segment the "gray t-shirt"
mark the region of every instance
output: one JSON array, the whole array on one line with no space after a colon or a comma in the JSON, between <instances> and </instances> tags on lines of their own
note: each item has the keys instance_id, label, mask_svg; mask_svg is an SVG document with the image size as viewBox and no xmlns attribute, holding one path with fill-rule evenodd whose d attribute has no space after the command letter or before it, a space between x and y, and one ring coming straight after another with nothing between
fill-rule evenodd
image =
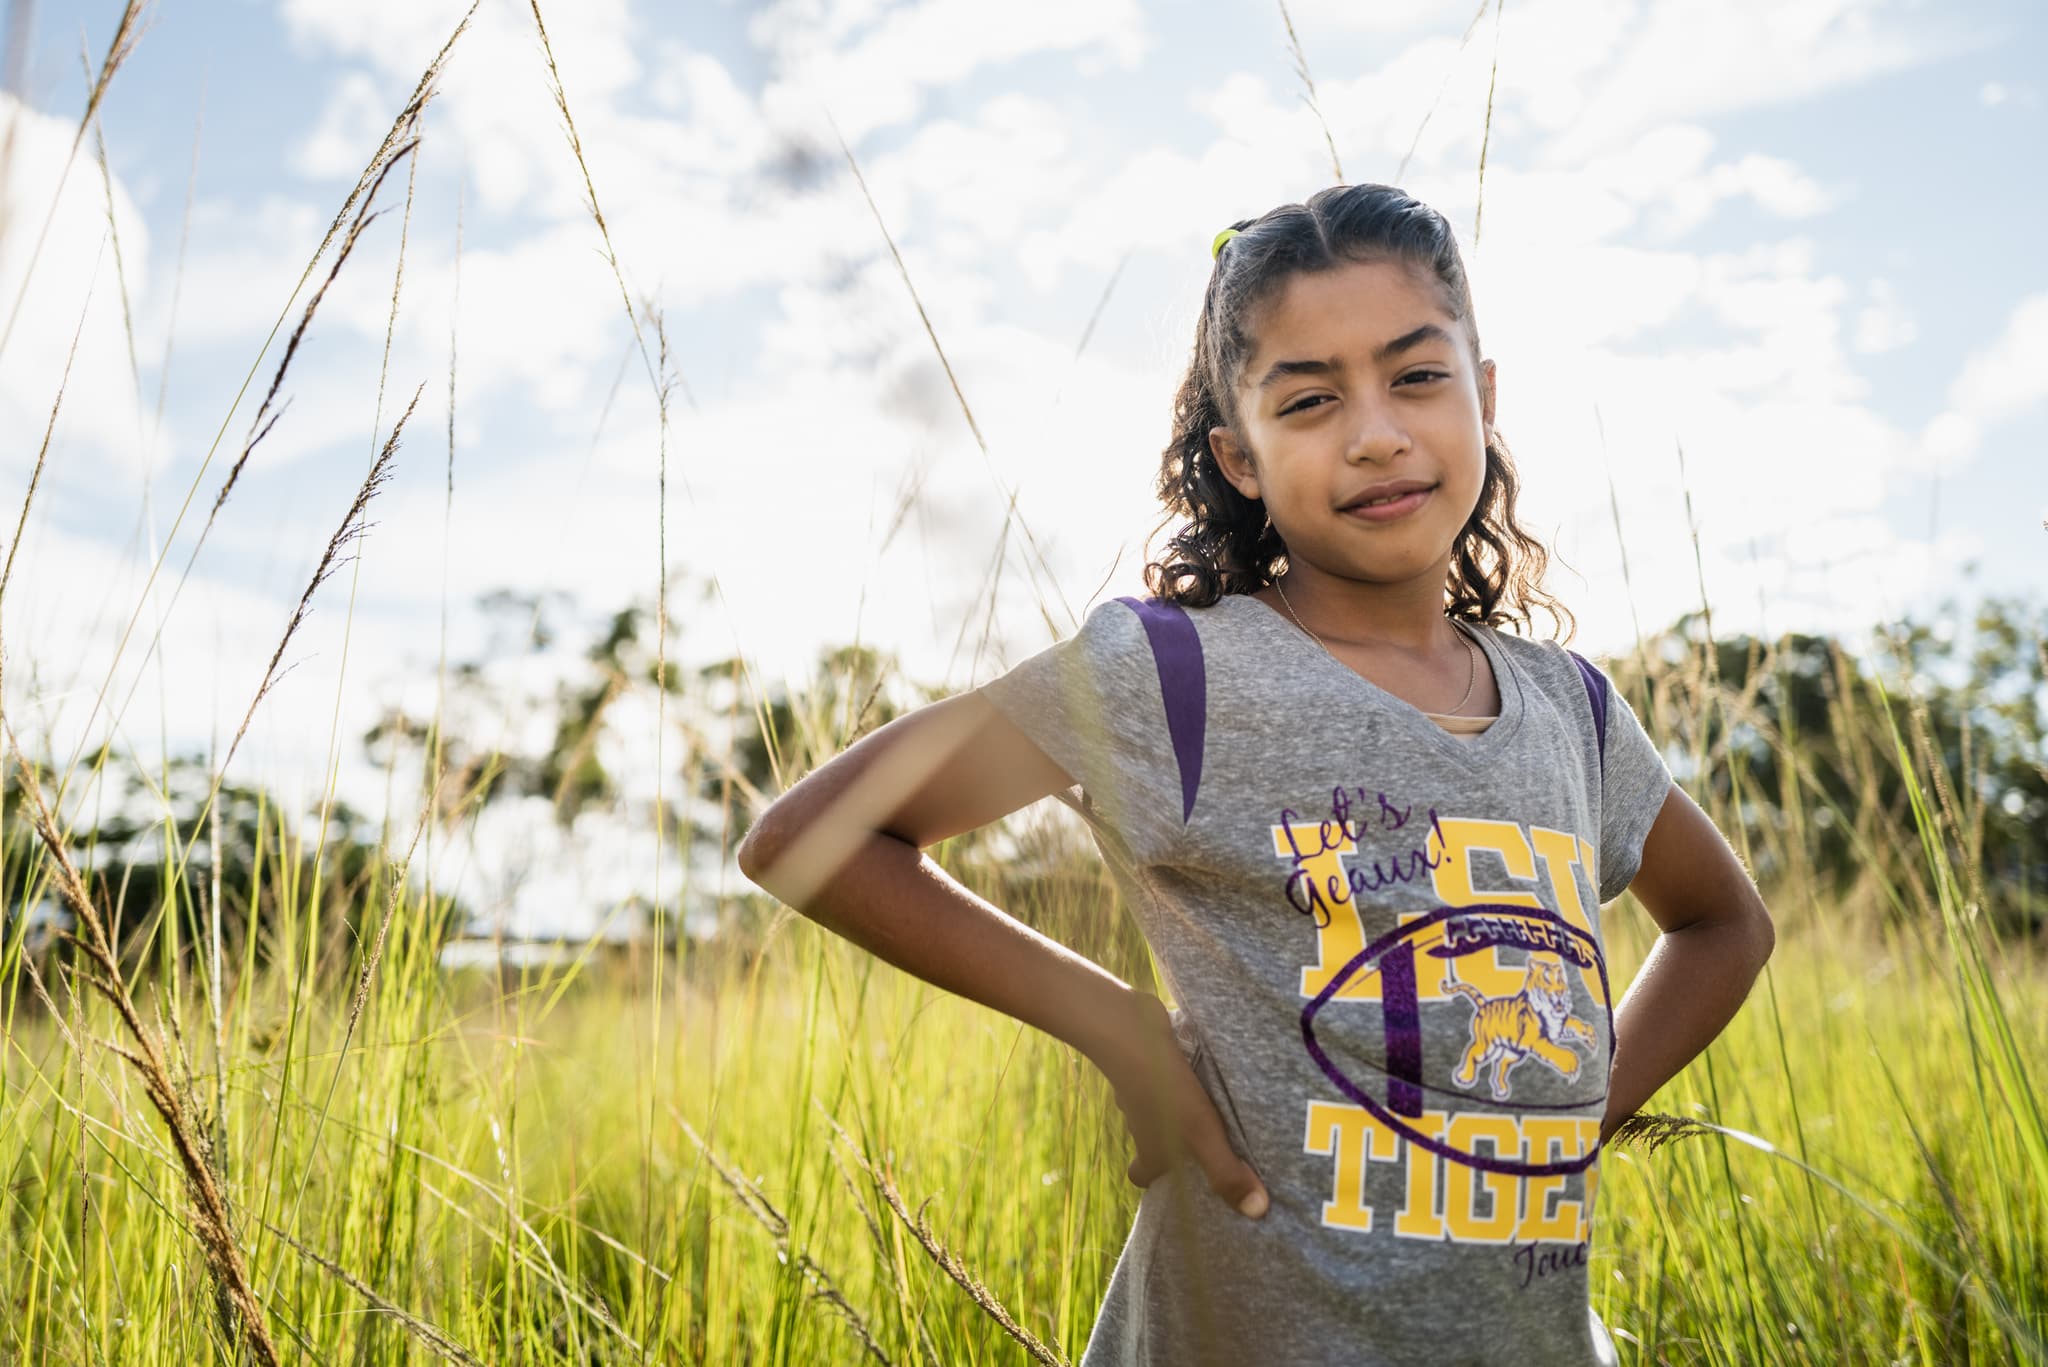
<instances>
[{"instance_id":1,"label":"gray t-shirt","mask_svg":"<svg viewBox=\"0 0 2048 1367\"><path fill-rule=\"evenodd\" d=\"M1205 609L1128 596L1096 605L1076 632L978 689L1080 784L1082 812L1163 971L1183 1049L1273 1202L1260 1222L1231 1211L1190 1161L1146 1188L1083 1357L1082 1364L1590 1364L1613 1359L1589 1302L1587 1268L1617 984L1608 982L1599 908L1627 888L1672 778L1632 710L1591 664L1565 647L1465 625L1492 665L1501 715L1478 736L1457 736L1344 665L1261 600L1234 594Z\"/></svg>"}]
</instances>

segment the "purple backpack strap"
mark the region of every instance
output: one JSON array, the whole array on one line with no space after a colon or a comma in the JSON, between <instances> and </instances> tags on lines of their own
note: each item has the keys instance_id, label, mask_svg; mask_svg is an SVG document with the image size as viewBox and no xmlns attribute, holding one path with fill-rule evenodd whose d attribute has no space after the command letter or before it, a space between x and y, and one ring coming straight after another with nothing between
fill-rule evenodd
<instances>
[{"instance_id":1,"label":"purple backpack strap","mask_svg":"<svg viewBox=\"0 0 2048 1367\"><path fill-rule=\"evenodd\" d=\"M1608 710L1610 684L1603 672L1577 652L1567 647L1567 651L1576 663L1587 691L1593 716L1598 752L1604 769L1605 728Z\"/></svg>"},{"instance_id":2,"label":"purple backpack strap","mask_svg":"<svg viewBox=\"0 0 2048 1367\"><path fill-rule=\"evenodd\" d=\"M1190 819L1200 786L1206 723L1206 676L1201 641L1193 621L1179 604L1155 596L1142 599L1127 595L1117 598L1135 612L1146 631L1158 675L1167 723L1181 782L1184 824Z\"/></svg>"}]
</instances>

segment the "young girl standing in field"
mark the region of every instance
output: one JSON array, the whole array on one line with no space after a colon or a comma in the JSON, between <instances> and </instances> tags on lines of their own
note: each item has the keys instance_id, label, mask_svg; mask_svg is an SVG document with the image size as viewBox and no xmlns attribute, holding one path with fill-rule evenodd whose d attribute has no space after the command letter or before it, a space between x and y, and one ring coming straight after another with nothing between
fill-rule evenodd
<instances>
[{"instance_id":1,"label":"young girl standing in field","mask_svg":"<svg viewBox=\"0 0 2048 1367\"><path fill-rule=\"evenodd\" d=\"M1337 185L1221 233L1158 490L1179 531L1145 574L1150 594L1096 605L1078 632L983 686L890 722L802 780L763 814L739 852L747 874L822 923L918 976L1044 1029L1086 1054L1112 1084L1136 1151L1127 1173L1145 1191L1081 1361L1106 1364L1590 1364L1614 1357L1589 1301L1587 1267L1602 1142L1730 1021L1772 948L1771 918L1733 851L1672 778L1634 714L1593 665L1560 644L1497 631L1555 603L1538 587L1546 554L1515 522L1516 475L1494 427L1495 365L1482 358L1461 258L1446 220L1396 188ZM921 850L1077 783L1092 831L1163 970L1176 1010L1014 920L951 880ZM1600 908L1629 888L1663 931L1628 991L1614 1000Z\"/></svg>"}]
</instances>

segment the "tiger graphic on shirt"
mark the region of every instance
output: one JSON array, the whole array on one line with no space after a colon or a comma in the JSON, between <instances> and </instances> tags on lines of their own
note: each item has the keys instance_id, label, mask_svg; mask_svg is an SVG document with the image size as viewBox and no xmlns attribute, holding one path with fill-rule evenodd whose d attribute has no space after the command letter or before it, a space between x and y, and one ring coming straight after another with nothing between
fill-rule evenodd
<instances>
[{"instance_id":1,"label":"tiger graphic on shirt","mask_svg":"<svg viewBox=\"0 0 2048 1367\"><path fill-rule=\"evenodd\" d=\"M1488 997L1470 984L1446 979L1444 990L1465 995L1472 1003L1471 1042L1453 1076L1459 1087L1476 1086L1481 1073L1491 1065L1490 1091L1496 1101L1510 1097L1509 1073L1532 1054L1569 1081L1577 1075L1581 1058L1562 1041L1575 1038L1591 1046L1597 1041L1592 1026L1571 1013L1571 993L1562 958L1532 953L1529 958L1520 992L1507 997Z\"/></svg>"}]
</instances>

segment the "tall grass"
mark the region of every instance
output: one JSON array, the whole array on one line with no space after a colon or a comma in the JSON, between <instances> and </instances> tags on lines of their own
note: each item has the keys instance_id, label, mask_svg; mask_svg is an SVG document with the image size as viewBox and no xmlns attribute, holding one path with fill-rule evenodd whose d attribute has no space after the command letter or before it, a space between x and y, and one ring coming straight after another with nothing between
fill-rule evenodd
<instances>
[{"instance_id":1,"label":"tall grass","mask_svg":"<svg viewBox=\"0 0 2048 1367\"><path fill-rule=\"evenodd\" d=\"M249 884L150 908L140 961L121 959L76 857L72 823L118 756L100 746L87 772L16 748L0 818L0 1292L0 1362L161 1364L302 1358L322 1362L1056 1363L1078 1357L1137 1203L1120 1118L1099 1075L1065 1046L898 973L763 898L731 923L762 928L620 963L584 944L561 964L476 974L443 967L451 905L407 876L418 833L394 841L347 921L374 934L337 936L326 864L282 812L265 811ZM1810 737L1775 730L1754 689L1775 665L1769 650L1740 688L1718 675L1711 648L1674 662L1643 656L1630 698L1658 736L1690 749L1696 797L1758 869L1779 928L1778 951L1735 1024L1646 1108L1664 1116L1606 1154L1592 1261L1595 1304L1630 1363L1992 1363L2040 1360L2048 1333L2048 1141L2037 1082L2048 1061L2048 967L2037 944L1987 933L1968 775L1944 772L1917 704L1841 679L1827 723L1860 788L1846 804L1817 781ZM1147 981L1149 957L1077 825L1053 804L933 851L969 887L1132 979ZM411 149L445 46L341 208L299 286L350 221L327 278L342 267L383 176ZM822 678L773 746L785 782L845 746L863 724ZM649 350L548 48L548 81L664 419L674 373L658 313ZM1807 836L1822 810L1855 836L1858 881L1837 889L1820 878ZM1612 962L1624 982L1649 948L1655 925L1626 896L1606 920ZM1740 724L1784 756L1782 791L1762 795L1722 740ZM688 743L686 786L747 798L735 756ZM377 489L400 419L286 630L287 641ZM32 908L68 896L78 940L55 942ZM222 898L262 910L254 931L221 944ZM459 823L476 797L444 797L436 758L432 822ZM241 451L261 441L296 335ZM1009 514L1034 566L1044 559L1011 499ZM117 36L83 128L131 36ZM1762 796L1784 817L1762 827L1743 817ZM184 957L205 945L220 957L187 975ZM1907 810L1877 799L1902 777Z\"/></svg>"},{"instance_id":2,"label":"tall grass","mask_svg":"<svg viewBox=\"0 0 2048 1367\"><path fill-rule=\"evenodd\" d=\"M382 963L366 974L369 945L339 958L299 887L274 888L267 962L314 965L306 986L258 966L252 939L231 982L223 1058L194 1063L197 1096L225 1087L221 1164L276 1334L318 1360L1011 1362L1033 1358L996 1312L1055 1359L1077 1357L1135 1205L1117 1112L1091 1068L1062 1045L892 970L784 910L753 943L702 945L684 968L662 959L664 1051L622 1049L654 1019L653 969L583 958L498 979L441 970L433 947L445 913L394 877ZM1913 786L1910 826L1878 836L1918 844L1917 883L1802 900L1796 878L1767 890L1781 929L1778 953L1733 1027L1648 1108L1718 1127L1671 1143L1609 1149L1593 1254L1594 1301L1632 1362L2033 1361L2048 1325L2048 1191L2037 1083L2048 1048L2048 977L2036 946L1991 942L1972 918L1928 778L1873 696L1840 704ZM113 1016L83 994L55 1015L27 999L25 920L14 916L0 967L8 1051L0 1076L0 1149L8 1158L0 1354L22 1361L203 1361L217 1337L176 1155L150 1116L147 1079L108 1054ZM936 854L974 889L1128 974L1144 973L1144 950L1075 831L1029 816L1048 877L1020 879L990 841L961 838ZM13 840L0 867L10 907L34 903L51 869L46 852ZM1613 962L1627 976L1655 930L1626 897L1607 918ZM160 1006L187 1039L209 1037L197 993ZM1685 697L1712 686L1684 663L1656 686ZM822 733L795 736L797 768L847 739ZM1932 919L1879 914L1931 895ZM268 1205L272 1237L258 1241L247 1215ZM269 827L282 855L293 838L281 817Z\"/></svg>"}]
</instances>

